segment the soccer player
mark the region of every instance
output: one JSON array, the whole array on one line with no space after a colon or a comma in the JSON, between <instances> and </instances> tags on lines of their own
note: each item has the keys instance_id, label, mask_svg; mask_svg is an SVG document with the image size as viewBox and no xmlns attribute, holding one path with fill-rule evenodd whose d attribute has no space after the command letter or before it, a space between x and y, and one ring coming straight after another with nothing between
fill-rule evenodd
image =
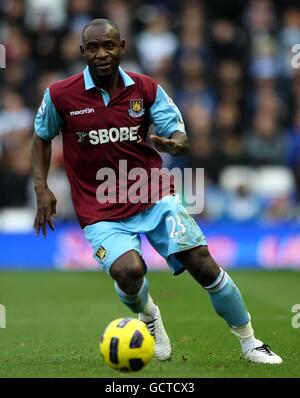
<instances>
[{"instance_id":1,"label":"soccer player","mask_svg":"<svg viewBox=\"0 0 300 398\"><path fill-rule=\"evenodd\" d=\"M200 285L207 291L216 312L225 320L233 334L239 338L245 360L259 363L278 364L283 361L268 346L255 338L249 315L240 292L228 274L215 263L208 250L205 237L191 216L186 212L173 188L166 194L161 184L155 185L157 198L154 202L143 200L126 200L126 195L118 200L103 201L103 195L109 197L124 192L124 183L128 191L133 188L136 181L122 178L137 167L145 170L145 180L153 189L151 170L161 170L162 160L157 151L147 144L146 140L149 127L153 123L157 132L149 137L158 151L177 156L186 153L188 149L188 141L180 111L157 82L145 75L126 72L119 66L125 47L125 41L121 40L118 28L111 20L97 19L87 24L83 30L80 50L87 64L84 71L61 81L54 82L45 91L43 100L36 117L32 151L33 170L37 200L37 212L34 224L37 237L41 231L46 236L47 224L54 231L53 217L55 213L56 199L47 184L47 176L51 159L51 141L61 130L63 138L63 148L65 167L71 188L73 204L81 226L94 251L94 256L101 266L115 281L115 290L121 301L144 321L155 338L156 343L155 352L157 358L162 361L171 358L171 344L164 327L159 309L149 294L146 273L146 265L143 261L139 233L145 233L150 243L165 259L175 275L187 270ZM109 184L99 193L99 174L108 169L117 173L114 187ZM120 170L120 159L128 170ZM150 197L148 189L145 196Z\"/></svg>"}]
</instances>

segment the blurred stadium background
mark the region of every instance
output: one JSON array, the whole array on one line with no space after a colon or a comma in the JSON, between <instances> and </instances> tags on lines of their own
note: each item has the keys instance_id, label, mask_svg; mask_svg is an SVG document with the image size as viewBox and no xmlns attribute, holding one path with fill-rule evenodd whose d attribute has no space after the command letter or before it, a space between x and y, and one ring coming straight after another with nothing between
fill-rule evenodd
<instances>
[{"instance_id":1,"label":"blurred stadium background","mask_svg":"<svg viewBox=\"0 0 300 398\"><path fill-rule=\"evenodd\" d=\"M192 144L190 156L178 158L164 157L165 167L205 167L205 211L195 217L207 236L212 253L224 267L288 268L300 269L300 70L291 68L292 46L300 43L300 13L298 0L228 0L224 1L172 0L0 0L0 41L6 48L6 68L0 71L0 268L11 269L57 268L62 269L97 269L90 249L75 219L63 166L61 136L54 140L52 162L48 183L58 199L56 233L49 232L47 239L35 239L32 227L35 211L35 201L31 174L30 153L34 116L40 104L43 92L50 82L67 77L82 70L84 66L79 51L80 34L83 27L89 20L100 16L112 19L119 25L122 35L127 41L127 52L122 64L125 69L149 74L159 81L181 109ZM143 240L145 259L150 269L166 268L164 261Z\"/></svg>"}]
</instances>

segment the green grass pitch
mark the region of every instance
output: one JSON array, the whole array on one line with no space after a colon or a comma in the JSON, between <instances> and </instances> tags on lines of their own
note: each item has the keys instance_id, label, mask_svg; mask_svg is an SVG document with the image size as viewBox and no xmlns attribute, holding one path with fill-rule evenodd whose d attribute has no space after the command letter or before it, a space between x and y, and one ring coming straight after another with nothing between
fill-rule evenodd
<instances>
[{"instance_id":1,"label":"green grass pitch","mask_svg":"<svg viewBox=\"0 0 300 398\"><path fill-rule=\"evenodd\" d=\"M117 300L110 277L101 272L12 272L0 272L0 303L6 306L6 329L0 329L0 377L40 377L51 378L55 377L80 378L85 377L110 378L187 377L206 378L251 377L277 378L284 377L300 377L300 328L295 329L290 325L293 314L290 310L294 304L300 303L300 273L291 271L229 271L242 292L250 312L257 337L271 345L271 348L283 357L284 363L277 366L249 364L242 359L239 343L229 331L224 321L214 313L207 295L193 280L187 273L174 277L164 272L152 272L148 273L152 295L160 306L166 328L172 341L173 349L173 360L162 363L155 359L140 372L124 374L107 368L103 363L98 348L100 334L109 321L119 317L131 316L130 311Z\"/></svg>"}]
</instances>

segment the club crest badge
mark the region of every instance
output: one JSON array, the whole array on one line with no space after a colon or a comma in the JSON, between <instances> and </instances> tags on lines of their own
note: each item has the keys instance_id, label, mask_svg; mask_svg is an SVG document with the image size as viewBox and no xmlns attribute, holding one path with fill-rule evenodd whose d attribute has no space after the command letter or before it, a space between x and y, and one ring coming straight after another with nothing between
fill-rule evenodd
<instances>
[{"instance_id":1,"label":"club crest badge","mask_svg":"<svg viewBox=\"0 0 300 398\"><path fill-rule=\"evenodd\" d=\"M143 107L143 100L141 99L133 99L131 100L130 101L130 106L128 111L130 116L134 117L136 118L141 116L145 113L145 109Z\"/></svg>"},{"instance_id":2,"label":"club crest badge","mask_svg":"<svg viewBox=\"0 0 300 398\"><path fill-rule=\"evenodd\" d=\"M106 249L102 246L99 246L101 247L97 250L96 255L102 262L105 258L107 254L107 253Z\"/></svg>"}]
</instances>

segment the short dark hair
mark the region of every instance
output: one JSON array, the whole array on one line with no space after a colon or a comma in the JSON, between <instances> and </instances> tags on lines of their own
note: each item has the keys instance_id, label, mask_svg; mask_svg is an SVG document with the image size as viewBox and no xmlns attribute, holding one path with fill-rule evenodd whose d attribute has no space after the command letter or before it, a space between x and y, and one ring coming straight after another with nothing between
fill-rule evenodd
<instances>
[{"instance_id":1,"label":"short dark hair","mask_svg":"<svg viewBox=\"0 0 300 398\"><path fill-rule=\"evenodd\" d=\"M118 26L112 21L108 19L100 18L97 19L95 19L87 23L84 27L82 31L82 42L84 41L85 35L86 30L91 26L96 26L107 25L114 29L117 33L120 38L120 34Z\"/></svg>"}]
</instances>

